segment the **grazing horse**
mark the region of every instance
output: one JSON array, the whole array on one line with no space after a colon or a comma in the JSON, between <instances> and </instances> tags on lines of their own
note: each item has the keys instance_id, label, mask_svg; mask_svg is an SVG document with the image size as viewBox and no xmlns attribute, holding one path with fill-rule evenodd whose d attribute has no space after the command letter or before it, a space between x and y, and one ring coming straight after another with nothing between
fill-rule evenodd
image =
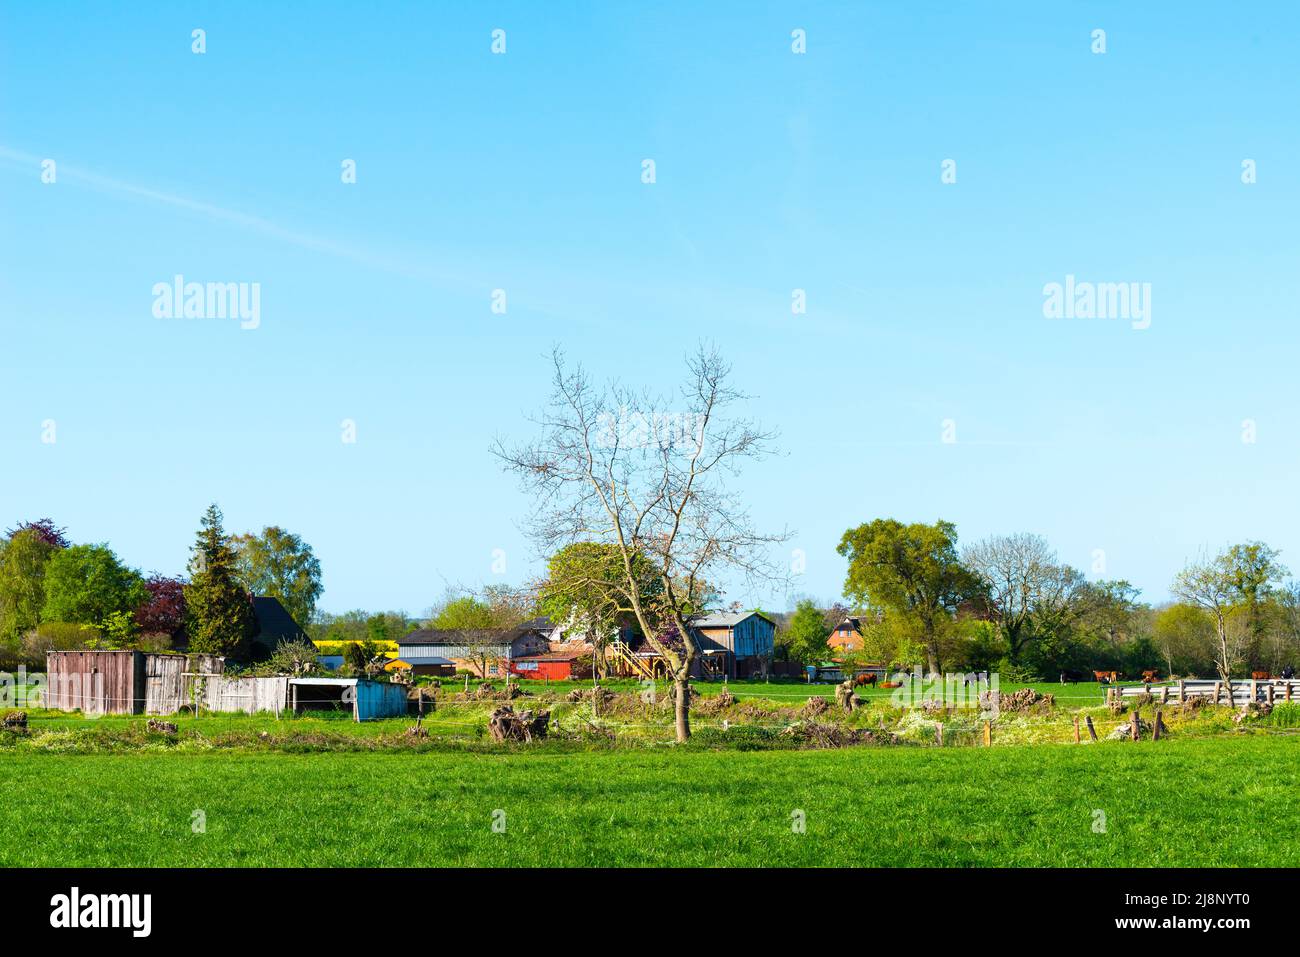
<instances>
[{"instance_id":1,"label":"grazing horse","mask_svg":"<svg viewBox=\"0 0 1300 957\"><path fill-rule=\"evenodd\" d=\"M855 678L855 685L860 686L868 685L872 686L876 685L878 677L875 672L857 674Z\"/></svg>"}]
</instances>

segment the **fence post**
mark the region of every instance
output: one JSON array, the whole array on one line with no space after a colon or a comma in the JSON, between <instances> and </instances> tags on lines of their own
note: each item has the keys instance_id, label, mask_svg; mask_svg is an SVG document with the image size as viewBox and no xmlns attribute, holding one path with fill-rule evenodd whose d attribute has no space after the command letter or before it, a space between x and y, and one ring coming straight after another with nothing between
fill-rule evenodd
<instances>
[{"instance_id":1,"label":"fence post","mask_svg":"<svg viewBox=\"0 0 1300 957\"><path fill-rule=\"evenodd\" d=\"M1163 685L1161 693L1161 698L1162 704L1167 704L1169 697L1169 685Z\"/></svg>"},{"instance_id":2,"label":"fence post","mask_svg":"<svg viewBox=\"0 0 1300 957\"><path fill-rule=\"evenodd\" d=\"M1220 696L1221 686L1222 682L1217 680L1214 685L1213 694L1213 704L1218 707Z\"/></svg>"},{"instance_id":3,"label":"fence post","mask_svg":"<svg viewBox=\"0 0 1300 957\"><path fill-rule=\"evenodd\" d=\"M1073 721L1074 731L1074 743L1081 743L1080 726L1079 718L1076 714Z\"/></svg>"},{"instance_id":4,"label":"fence post","mask_svg":"<svg viewBox=\"0 0 1300 957\"><path fill-rule=\"evenodd\" d=\"M1267 701L1270 707L1274 704L1275 692L1275 687L1271 682L1267 686Z\"/></svg>"},{"instance_id":5,"label":"fence post","mask_svg":"<svg viewBox=\"0 0 1300 957\"><path fill-rule=\"evenodd\" d=\"M1138 710L1136 708L1131 715L1131 737L1134 742L1140 740L1140 719Z\"/></svg>"},{"instance_id":6,"label":"fence post","mask_svg":"<svg viewBox=\"0 0 1300 957\"><path fill-rule=\"evenodd\" d=\"M937 743L939 747L943 747L943 722L936 722L937 738Z\"/></svg>"},{"instance_id":7,"label":"fence post","mask_svg":"<svg viewBox=\"0 0 1300 957\"><path fill-rule=\"evenodd\" d=\"M1179 679L1179 699L1180 703L1186 701L1185 683L1185 679Z\"/></svg>"},{"instance_id":8,"label":"fence post","mask_svg":"<svg viewBox=\"0 0 1300 957\"><path fill-rule=\"evenodd\" d=\"M1162 732L1162 712L1158 709L1155 714L1155 718L1153 728L1153 740L1159 740Z\"/></svg>"},{"instance_id":9,"label":"fence post","mask_svg":"<svg viewBox=\"0 0 1300 957\"><path fill-rule=\"evenodd\" d=\"M1251 695L1250 699L1252 703L1258 702L1258 686L1257 679L1252 677L1250 687L1250 691Z\"/></svg>"},{"instance_id":10,"label":"fence post","mask_svg":"<svg viewBox=\"0 0 1300 957\"><path fill-rule=\"evenodd\" d=\"M987 747L991 746L991 722L985 719L983 730L984 746Z\"/></svg>"},{"instance_id":11,"label":"fence post","mask_svg":"<svg viewBox=\"0 0 1300 957\"><path fill-rule=\"evenodd\" d=\"M1098 739L1091 715L1087 715L1085 718L1086 724L1091 740L1095 742Z\"/></svg>"}]
</instances>

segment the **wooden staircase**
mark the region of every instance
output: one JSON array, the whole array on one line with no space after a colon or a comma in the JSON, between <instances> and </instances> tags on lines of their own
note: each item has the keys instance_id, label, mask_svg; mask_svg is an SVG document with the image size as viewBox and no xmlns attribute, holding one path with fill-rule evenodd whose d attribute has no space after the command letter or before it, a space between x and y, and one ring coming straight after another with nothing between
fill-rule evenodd
<instances>
[{"instance_id":1,"label":"wooden staircase","mask_svg":"<svg viewBox=\"0 0 1300 957\"><path fill-rule=\"evenodd\" d=\"M650 680L655 680L653 665L650 661L636 656L627 644L620 640L616 640L609 643L606 647L607 660L611 665L616 674L625 674Z\"/></svg>"}]
</instances>

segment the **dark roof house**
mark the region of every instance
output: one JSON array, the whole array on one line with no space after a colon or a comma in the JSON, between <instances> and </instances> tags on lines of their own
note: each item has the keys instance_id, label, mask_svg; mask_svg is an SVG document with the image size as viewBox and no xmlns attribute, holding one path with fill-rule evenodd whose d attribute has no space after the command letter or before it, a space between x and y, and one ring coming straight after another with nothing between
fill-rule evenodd
<instances>
[{"instance_id":1,"label":"dark roof house","mask_svg":"<svg viewBox=\"0 0 1300 957\"><path fill-rule=\"evenodd\" d=\"M298 624L277 598L269 596L255 596L252 601L259 628L258 634L253 640L266 646L268 650L274 650L280 643L307 638L305 630Z\"/></svg>"}]
</instances>

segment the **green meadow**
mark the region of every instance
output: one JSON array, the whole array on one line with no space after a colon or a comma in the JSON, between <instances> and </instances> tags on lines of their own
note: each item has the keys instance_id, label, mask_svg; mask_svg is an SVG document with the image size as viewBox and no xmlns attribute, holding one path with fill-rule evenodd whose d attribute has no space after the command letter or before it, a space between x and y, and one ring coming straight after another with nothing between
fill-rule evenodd
<instances>
[{"instance_id":1,"label":"green meadow","mask_svg":"<svg viewBox=\"0 0 1300 957\"><path fill-rule=\"evenodd\" d=\"M664 865L1091 866L1298 866L1300 847L1291 837L1300 829L1300 739L1276 733L1089 745L1014 745L990 748L857 747L816 751L751 751L684 748L569 750L546 748L447 753L259 753L242 750L195 753L67 754L0 752L0 866L260 866Z\"/></svg>"}]
</instances>

